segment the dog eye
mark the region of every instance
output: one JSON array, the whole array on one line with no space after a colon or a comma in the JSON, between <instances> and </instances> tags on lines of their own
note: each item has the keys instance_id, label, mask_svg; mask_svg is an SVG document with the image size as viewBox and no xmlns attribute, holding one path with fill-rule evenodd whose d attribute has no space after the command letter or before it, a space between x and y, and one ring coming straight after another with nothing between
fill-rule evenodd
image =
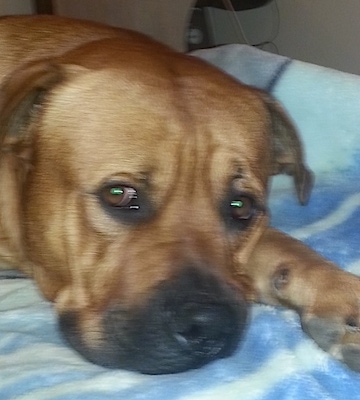
<instances>
[{"instance_id":1,"label":"dog eye","mask_svg":"<svg viewBox=\"0 0 360 400\"><path fill-rule=\"evenodd\" d=\"M235 199L230 202L231 214L232 218L236 220L242 220L242 221L251 219L254 213L254 207L253 200L250 198L246 196L239 196L239 197Z\"/></svg>"},{"instance_id":2,"label":"dog eye","mask_svg":"<svg viewBox=\"0 0 360 400\"><path fill-rule=\"evenodd\" d=\"M102 200L108 205L115 208L128 209L139 209L139 205L133 204L137 197L137 191L133 188L121 185L112 185L104 187L101 191L100 196Z\"/></svg>"}]
</instances>

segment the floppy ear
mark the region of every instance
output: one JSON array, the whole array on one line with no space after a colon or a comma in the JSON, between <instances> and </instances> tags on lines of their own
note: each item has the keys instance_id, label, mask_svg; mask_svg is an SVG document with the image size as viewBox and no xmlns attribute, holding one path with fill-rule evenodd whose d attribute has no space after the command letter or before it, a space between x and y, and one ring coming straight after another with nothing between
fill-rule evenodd
<instances>
[{"instance_id":1,"label":"floppy ear","mask_svg":"<svg viewBox=\"0 0 360 400\"><path fill-rule=\"evenodd\" d=\"M39 61L31 64L14 71L4 82L0 88L0 142L2 150L8 145L19 141L26 132L28 126L32 121L38 112L46 92L63 79L63 75L61 67L46 61Z\"/></svg>"},{"instance_id":2,"label":"floppy ear","mask_svg":"<svg viewBox=\"0 0 360 400\"><path fill-rule=\"evenodd\" d=\"M0 243L0 254L7 262L15 266L21 266L23 270L27 272L23 254L21 208L23 192L22 188L31 165L32 151L31 127L36 122L38 114L41 110L41 104L47 91L63 79L63 74L60 67L53 65L48 62L37 62L14 71L4 82L0 87L0 214L0 222L2 237Z\"/></svg>"},{"instance_id":3,"label":"floppy ear","mask_svg":"<svg viewBox=\"0 0 360 400\"><path fill-rule=\"evenodd\" d=\"M271 121L272 129L272 158L273 162L272 171L272 175L281 174L291 175L293 178L298 200L303 205L307 203L312 189L314 180L313 173L306 167L303 154L302 145L296 130L293 124L280 105L264 92L260 92L264 102L268 110Z\"/></svg>"}]
</instances>

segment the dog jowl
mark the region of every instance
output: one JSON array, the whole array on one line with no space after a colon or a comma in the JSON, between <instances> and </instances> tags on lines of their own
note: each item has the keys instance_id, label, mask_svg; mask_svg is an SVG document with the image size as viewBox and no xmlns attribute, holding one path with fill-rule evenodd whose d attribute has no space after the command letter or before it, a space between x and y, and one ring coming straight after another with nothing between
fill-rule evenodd
<instances>
[{"instance_id":1,"label":"dog jowl","mask_svg":"<svg viewBox=\"0 0 360 400\"><path fill-rule=\"evenodd\" d=\"M138 34L99 25L53 17L12 17L0 19L1 75L0 122L1 126L0 201L1 258L31 276L58 313L60 328L70 344L89 360L108 367L133 369L148 373L170 373L198 367L214 359L230 355L238 345L247 322L247 300L253 299L254 285L242 268L266 228L268 180L271 175L283 172L293 176L299 201L306 202L311 185L311 175L304 165L300 144L293 127L278 105L262 92L243 85L196 58L179 54Z\"/></svg>"}]
</instances>

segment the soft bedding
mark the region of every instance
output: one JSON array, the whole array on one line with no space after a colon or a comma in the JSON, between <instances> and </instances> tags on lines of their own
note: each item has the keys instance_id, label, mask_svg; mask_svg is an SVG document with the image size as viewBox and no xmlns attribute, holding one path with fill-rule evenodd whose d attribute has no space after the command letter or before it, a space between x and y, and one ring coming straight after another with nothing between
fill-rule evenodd
<instances>
[{"instance_id":1,"label":"soft bedding","mask_svg":"<svg viewBox=\"0 0 360 400\"><path fill-rule=\"evenodd\" d=\"M50 304L43 299L31 281L17 277L12 272L2 275L0 282L0 400L37 400L115 399L138 400L305 400L360 399L360 373L355 373L323 352L302 332L297 315L292 311L260 305L253 306L251 318L244 340L232 357L214 362L200 369L173 375L150 376L119 370L108 370L84 361L78 354L64 343L57 330L56 319ZM269 54L247 46L230 45L212 49L198 51L192 55L204 58L249 84L258 86L270 92L281 101L299 129L305 145L308 163L318 176L309 204L304 207L298 205L290 183L286 178L275 178L270 198L271 224L301 239L325 256L336 262L343 268L360 275L360 77Z\"/></svg>"}]
</instances>

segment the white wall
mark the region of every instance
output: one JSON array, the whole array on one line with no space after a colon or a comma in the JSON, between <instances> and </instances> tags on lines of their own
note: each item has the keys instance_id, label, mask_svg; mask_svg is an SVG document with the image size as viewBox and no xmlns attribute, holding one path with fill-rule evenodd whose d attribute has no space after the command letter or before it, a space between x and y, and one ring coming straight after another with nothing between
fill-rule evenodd
<instances>
[{"instance_id":1,"label":"white wall","mask_svg":"<svg viewBox=\"0 0 360 400\"><path fill-rule=\"evenodd\" d=\"M29 14L33 13L32 1L30 0L0 0L0 15L21 14Z\"/></svg>"}]
</instances>

